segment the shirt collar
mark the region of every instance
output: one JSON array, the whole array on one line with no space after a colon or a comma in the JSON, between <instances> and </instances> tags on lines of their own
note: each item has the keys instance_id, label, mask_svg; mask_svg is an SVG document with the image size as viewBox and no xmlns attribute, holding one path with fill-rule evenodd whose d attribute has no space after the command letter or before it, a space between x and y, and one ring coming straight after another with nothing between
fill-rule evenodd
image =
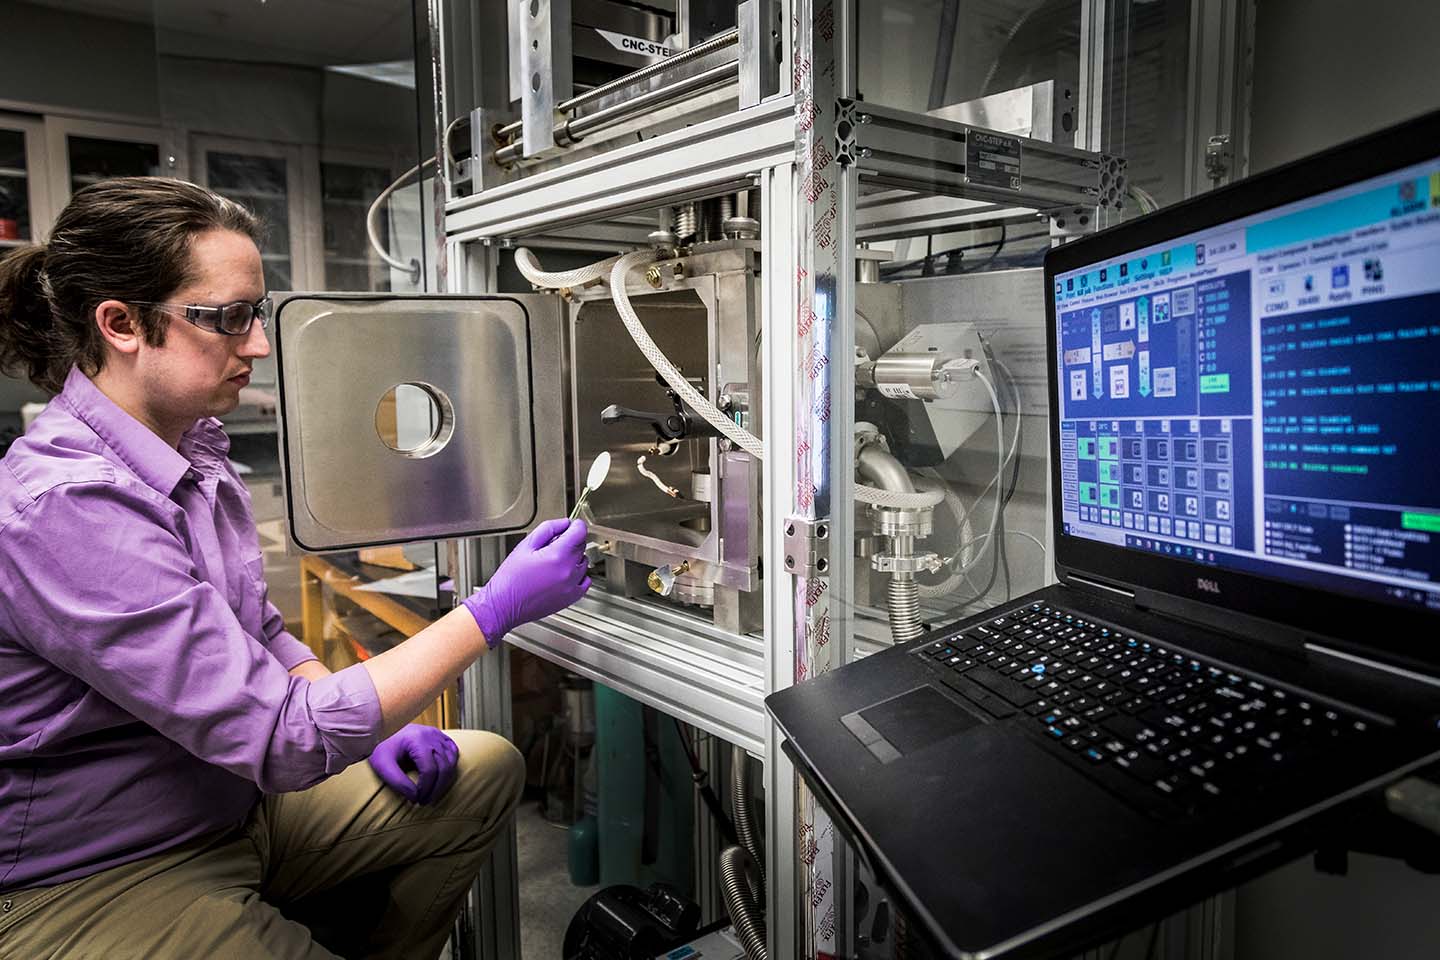
<instances>
[{"instance_id":1,"label":"shirt collar","mask_svg":"<svg viewBox=\"0 0 1440 960\"><path fill-rule=\"evenodd\" d=\"M228 453L229 442L214 418L202 418L182 436L179 450L171 447L160 437L123 410L108 397L77 367L72 367L57 398L83 422L145 483L169 498L182 478L193 469L214 472Z\"/></svg>"}]
</instances>

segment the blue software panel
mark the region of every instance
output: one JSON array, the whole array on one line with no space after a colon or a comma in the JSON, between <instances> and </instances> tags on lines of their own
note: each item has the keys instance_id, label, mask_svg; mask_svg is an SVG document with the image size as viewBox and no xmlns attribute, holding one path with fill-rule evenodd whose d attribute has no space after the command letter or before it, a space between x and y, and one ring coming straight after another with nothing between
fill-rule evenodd
<instances>
[{"instance_id":1,"label":"blue software panel","mask_svg":"<svg viewBox=\"0 0 1440 960\"><path fill-rule=\"evenodd\" d=\"M1061 317L1062 388L1066 397L1066 418L1136 417L1248 416L1251 412L1250 279L1246 271L1065 312Z\"/></svg>"},{"instance_id":2,"label":"blue software panel","mask_svg":"<svg viewBox=\"0 0 1440 960\"><path fill-rule=\"evenodd\" d=\"M1081 522L1228 549L1254 549L1251 458L1251 421L1247 418L1223 419L1176 418L1159 420L1066 421L1061 432L1066 441L1064 498L1067 507ZM1069 449L1073 441L1073 461Z\"/></svg>"},{"instance_id":3,"label":"blue software panel","mask_svg":"<svg viewBox=\"0 0 1440 960\"><path fill-rule=\"evenodd\" d=\"M1440 542L1440 480L1433 440L1440 417L1440 294L1431 293L1371 303L1342 305L1265 321L1261 334L1266 554L1427 581Z\"/></svg>"}]
</instances>

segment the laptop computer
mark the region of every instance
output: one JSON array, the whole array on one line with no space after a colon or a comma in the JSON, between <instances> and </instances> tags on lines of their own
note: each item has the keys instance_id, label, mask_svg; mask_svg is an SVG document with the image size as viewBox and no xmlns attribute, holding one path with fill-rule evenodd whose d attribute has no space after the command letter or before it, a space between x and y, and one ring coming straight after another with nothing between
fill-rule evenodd
<instances>
[{"instance_id":1,"label":"laptop computer","mask_svg":"<svg viewBox=\"0 0 1440 960\"><path fill-rule=\"evenodd\" d=\"M1310 849L1336 807L1440 758L1440 168L1439 112L1050 250L1046 263L1054 568L1059 583L767 697L788 754L834 820L939 954L959 958L1053 956L1095 944Z\"/></svg>"}]
</instances>

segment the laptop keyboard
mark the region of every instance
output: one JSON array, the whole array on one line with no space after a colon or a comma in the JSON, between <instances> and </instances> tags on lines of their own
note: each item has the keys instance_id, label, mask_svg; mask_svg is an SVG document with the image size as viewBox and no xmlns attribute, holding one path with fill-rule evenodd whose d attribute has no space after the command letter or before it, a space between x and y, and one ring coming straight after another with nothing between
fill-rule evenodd
<instances>
[{"instance_id":1,"label":"laptop keyboard","mask_svg":"<svg viewBox=\"0 0 1440 960\"><path fill-rule=\"evenodd\" d=\"M1341 741L1350 746L1370 731L1372 723L1327 704L1086 619L1072 612L1037 602L969 628L957 636L923 643L915 652L941 669L940 680L998 719L1018 717L1029 723L1042 740L1142 808L1170 807L1195 817L1273 784L1283 784Z\"/></svg>"}]
</instances>

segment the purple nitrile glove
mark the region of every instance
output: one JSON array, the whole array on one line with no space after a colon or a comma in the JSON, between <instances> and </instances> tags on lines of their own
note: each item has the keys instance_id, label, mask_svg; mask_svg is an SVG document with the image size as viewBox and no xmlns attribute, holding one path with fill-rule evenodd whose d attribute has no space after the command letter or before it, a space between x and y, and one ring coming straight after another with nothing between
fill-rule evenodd
<instances>
[{"instance_id":1,"label":"purple nitrile glove","mask_svg":"<svg viewBox=\"0 0 1440 960\"><path fill-rule=\"evenodd\" d=\"M510 630L519 625L545 617L569 606L585 594L591 585L584 551L588 528L584 520L552 519L541 523L509 554L489 581L462 602L482 629L488 648L493 649Z\"/></svg>"},{"instance_id":2,"label":"purple nitrile glove","mask_svg":"<svg viewBox=\"0 0 1440 960\"><path fill-rule=\"evenodd\" d=\"M410 723L378 744L369 756L369 763L379 778L408 801L424 805L437 801L448 791L456 778L459 749L452 739L436 728ZM411 780L409 770L417 771L418 780Z\"/></svg>"}]
</instances>

